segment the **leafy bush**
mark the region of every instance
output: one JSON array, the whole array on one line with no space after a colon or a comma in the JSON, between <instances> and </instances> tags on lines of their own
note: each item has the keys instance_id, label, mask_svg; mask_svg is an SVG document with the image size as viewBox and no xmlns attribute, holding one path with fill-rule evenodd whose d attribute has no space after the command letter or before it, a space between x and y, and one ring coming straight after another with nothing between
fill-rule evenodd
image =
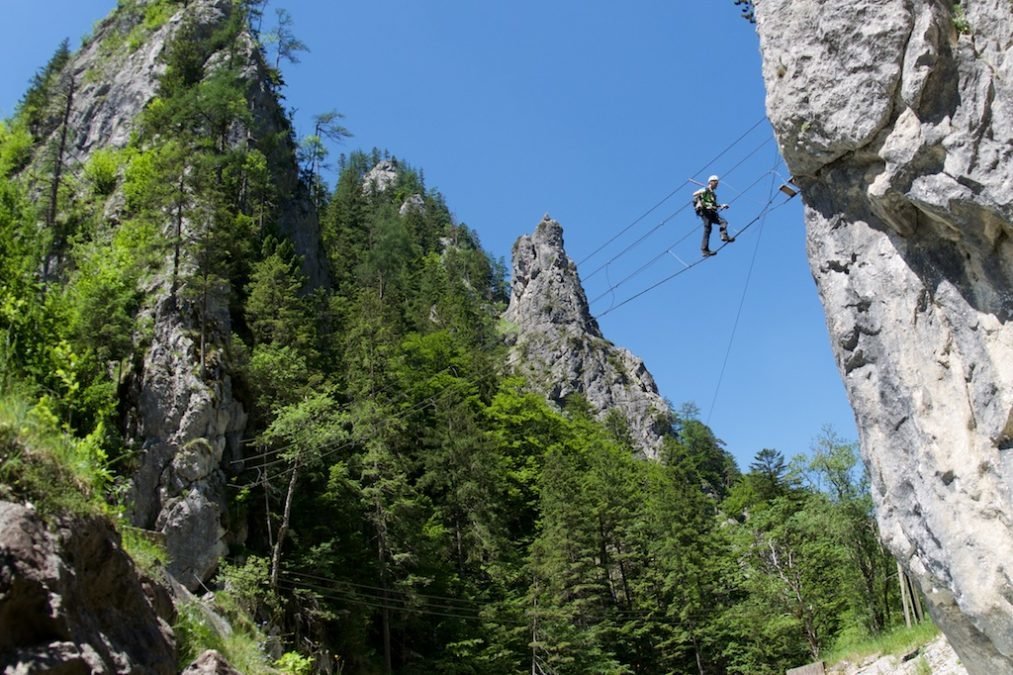
<instances>
[{"instance_id":1,"label":"leafy bush","mask_svg":"<svg viewBox=\"0 0 1013 675\"><path fill-rule=\"evenodd\" d=\"M280 610L280 602L276 595L269 587L269 561L265 558L251 555L244 564L237 566L222 562L218 579L224 586L224 592L219 594L219 597L225 596L228 600L227 604L234 605L236 610L250 616L255 616L262 610L270 614Z\"/></svg>"},{"instance_id":2,"label":"leafy bush","mask_svg":"<svg viewBox=\"0 0 1013 675\"><path fill-rule=\"evenodd\" d=\"M124 184L123 189L127 208L134 213L149 205L160 193L159 187L160 177L157 167L156 155L154 151L146 151L133 153L126 166ZM157 106L157 100L148 107Z\"/></svg>"},{"instance_id":3,"label":"leafy bush","mask_svg":"<svg viewBox=\"0 0 1013 675\"><path fill-rule=\"evenodd\" d=\"M93 193L98 196L109 196L115 189L117 184L120 160L118 155L115 151L107 149L99 149L92 154L84 168L85 179L90 183Z\"/></svg>"},{"instance_id":4,"label":"leafy bush","mask_svg":"<svg viewBox=\"0 0 1013 675\"><path fill-rule=\"evenodd\" d=\"M287 652L273 664L276 668L289 675L307 675L312 672L314 662L313 658L305 657L295 652Z\"/></svg>"},{"instance_id":5,"label":"leafy bush","mask_svg":"<svg viewBox=\"0 0 1013 675\"><path fill-rule=\"evenodd\" d=\"M971 29L970 24L968 20L963 6L958 3L954 3L952 10L952 22L958 34L971 34Z\"/></svg>"},{"instance_id":6,"label":"leafy bush","mask_svg":"<svg viewBox=\"0 0 1013 675\"><path fill-rule=\"evenodd\" d=\"M168 0L159 0L159 1L148 4L145 10L143 25L148 31L155 31L165 24L174 14L177 8L176 4Z\"/></svg>"},{"instance_id":7,"label":"leafy bush","mask_svg":"<svg viewBox=\"0 0 1013 675\"><path fill-rule=\"evenodd\" d=\"M101 513L104 509L100 488L107 470L93 454L93 449L59 430L56 418L45 405L30 406L25 397L14 394L7 394L0 398L0 482L7 497L29 501L45 516L67 513L88 514Z\"/></svg>"},{"instance_id":8,"label":"leafy bush","mask_svg":"<svg viewBox=\"0 0 1013 675\"><path fill-rule=\"evenodd\" d=\"M0 176L6 177L24 168L30 162L33 143L32 136L25 125L16 121L10 124L0 121Z\"/></svg>"}]
</instances>

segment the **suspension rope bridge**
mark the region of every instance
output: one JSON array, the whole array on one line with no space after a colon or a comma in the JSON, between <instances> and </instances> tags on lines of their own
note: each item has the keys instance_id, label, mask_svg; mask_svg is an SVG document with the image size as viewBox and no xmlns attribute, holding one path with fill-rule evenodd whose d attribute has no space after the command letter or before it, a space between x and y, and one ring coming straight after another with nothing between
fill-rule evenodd
<instances>
[{"instance_id":1,"label":"suspension rope bridge","mask_svg":"<svg viewBox=\"0 0 1013 675\"><path fill-rule=\"evenodd\" d=\"M699 224L691 228L675 241L615 283L609 283L608 287L588 302L592 305L611 295L612 301L609 307L597 314L598 318L604 317L698 266L709 258L701 258L688 263L678 256L673 249L700 229ZM280 465L285 467L270 477L272 481L298 470L288 457L281 456L285 451L300 444L296 442L266 449L262 452L235 461L239 463L262 460L258 463L245 468L257 471L258 477L254 484L266 480L268 471ZM776 158L774 166L762 174L732 199L731 204L740 199L766 178L771 178L771 188L767 201L752 220L734 233L737 238L758 222L762 225L768 214L784 205L797 193L785 187L790 179L780 189L787 196L782 202L775 204L780 192L774 189L778 176ZM616 291L664 258L670 256L682 266L678 270L617 302ZM472 387L491 377L489 373L447 388L440 392L397 410L392 415L393 420L403 419L428 407L438 405L463 387ZM690 178L679 185L665 197L582 259L581 263L586 262L607 248L686 186L697 182ZM688 202L646 233L590 273L587 279L604 270L608 276L608 267L688 207ZM318 459L323 459L362 443L362 438L353 435L325 443L318 450ZM697 173L704 171L740 144L766 120L764 116L706 163ZM769 135L728 170L726 174L738 168L773 140ZM335 412L347 412L356 404L352 402L336 408ZM731 346L730 340L718 387L723 376ZM745 288L736 319L736 325L747 293ZM731 242L723 242L714 252L722 251ZM437 375L450 370L449 366L433 374ZM750 276L756 255L755 251L750 268Z\"/></svg>"}]
</instances>

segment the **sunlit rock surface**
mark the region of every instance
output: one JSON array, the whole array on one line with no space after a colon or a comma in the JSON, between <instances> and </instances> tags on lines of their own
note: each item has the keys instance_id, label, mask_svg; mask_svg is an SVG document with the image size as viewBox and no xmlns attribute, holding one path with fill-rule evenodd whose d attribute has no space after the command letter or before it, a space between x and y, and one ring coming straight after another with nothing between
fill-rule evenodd
<instances>
[{"instance_id":1,"label":"sunlit rock surface","mask_svg":"<svg viewBox=\"0 0 1013 675\"><path fill-rule=\"evenodd\" d=\"M786 160L803 190L810 265L824 306L835 355L857 420L863 454L871 472L882 533L890 549L921 581L935 617L972 675L1013 672L1013 531L1010 520L1013 473L1013 125L1013 5L1007 0L969 0L960 3L905 0L859 0L843 4L808 0L762 0L756 7L769 114Z\"/></svg>"},{"instance_id":2,"label":"sunlit rock surface","mask_svg":"<svg viewBox=\"0 0 1013 675\"><path fill-rule=\"evenodd\" d=\"M600 419L614 411L627 424L632 441L646 457L656 458L668 420L668 409L643 361L625 349L617 347L605 339L591 314L575 265L565 252L562 227L546 214L532 235L519 238L513 248L512 298L504 315L512 344L509 360L516 370L529 378L531 384L554 402L561 403L570 393L583 395Z\"/></svg>"}]
</instances>

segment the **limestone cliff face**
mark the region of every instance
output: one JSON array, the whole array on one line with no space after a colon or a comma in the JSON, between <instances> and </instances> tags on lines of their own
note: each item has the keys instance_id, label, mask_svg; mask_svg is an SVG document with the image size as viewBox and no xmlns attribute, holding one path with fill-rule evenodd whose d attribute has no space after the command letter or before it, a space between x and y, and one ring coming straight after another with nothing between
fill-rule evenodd
<instances>
[{"instance_id":1,"label":"limestone cliff face","mask_svg":"<svg viewBox=\"0 0 1013 675\"><path fill-rule=\"evenodd\" d=\"M633 441L645 456L656 459L666 425L668 408L642 360L604 339L596 321L590 314L586 297L573 262L564 251L562 227L546 215L531 236L520 237L513 247L513 278L510 302L504 317L514 328L509 363L552 401L559 403L572 392L584 395L600 418L615 410L627 421Z\"/></svg>"},{"instance_id":2,"label":"limestone cliff face","mask_svg":"<svg viewBox=\"0 0 1013 675\"><path fill-rule=\"evenodd\" d=\"M972 674L1013 672L1013 257L1013 5L1007 0L968 0L958 3L917 0L858 0L843 4L808 0L762 0L756 7L769 114L787 162L803 189L810 264L825 310L833 347L857 419L863 454L871 471L883 537L893 552L921 581L937 619Z\"/></svg>"},{"instance_id":3,"label":"limestone cliff face","mask_svg":"<svg viewBox=\"0 0 1013 675\"><path fill-rule=\"evenodd\" d=\"M138 116L157 95L159 80L166 70L162 58L167 46L185 22L192 22L197 37L206 38L223 27L234 11L232 0L190 0L181 10L135 45L130 43L132 33L142 21L143 13L117 11L97 24L94 34L73 57L63 72L63 80L75 82L67 126L73 130L66 152L67 166L82 165L96 148L125 148L136 128ZM280 232L292 240L296 251L303 259L303 270L313 286L327 284L326 263L321 254L317 215L309 197L300 187L294 147L281 140L275 157L268 157L274 184L280 197L278 225ZM247 86L247 99L254 119L250 128L236 127L231 134L236 144L273 134L287 137L285 114L269 82L270 78L252 36L242 35L232 59L244 64L242 76ZM213 54L205 65L209 71L226 59L225 55Z\"/></svg>"},{"instance_id":4,"label":"limestone cliff face","mask_svg":"<svg viewBox=\"0 0 1013 675\"><path fill-rule=\"evenodd\" d=\"M212 288L205 308L198 309L183 288L173 296L170 279L171 259L166 257L165 272L147 281L148 299L143 313L153 329L141 365L128 379L128 435L141 450L132 483L130 517L136 526L163 532L171 561L169 571L182 583L193 590L212 573L234 534L227 519L226 475L241 468L239 446L247 420L243 407L234 397L227 356L232 329L227 288ZM146 33L140 33L143 13L122 7L97 25L94 35L71 59L61 75L63 83L73 82L67 127L72 130L64 157L68 172L77 171L98 148L125 148L137 126L139 115L158 93L158 82L165 69L162 56L183 25L189 22L197 37L208 37L224 27L235 10L233 0L191 0L164 24ZM316 212L299 179L285 115L278 101L259 50L250 34L241 34L229 53L212 53L203 66L206 75L229 60L240 65L252 122L248 125L235 124L229 132L230 142L241 146L263 137L281 138L267 160L278 199L276 227L293 242L311 286L325 285L329 277L322 257ZM124 198L116 193L109 200L104 214L113 223L120 221ZM185 273L193 265L185 256L179 267ZM163 227L170 233L172 218L167 214ZM183 239L192 224L183 222ZM198 327L198 314L204 315L203 325ZM206 345L200 345L202 328Z\"/></svg>"}]
</instances>

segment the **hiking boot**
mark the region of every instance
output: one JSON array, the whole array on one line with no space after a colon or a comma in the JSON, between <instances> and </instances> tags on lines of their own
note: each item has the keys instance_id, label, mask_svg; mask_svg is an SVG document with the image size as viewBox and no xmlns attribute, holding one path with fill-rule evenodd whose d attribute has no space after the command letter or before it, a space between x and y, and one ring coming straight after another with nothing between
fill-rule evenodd
<instances>
[{"instance_id":1,"label":"hiking boot","mask_svg":"<svg viewBox=\"0 0 1013 675\"><path fill-rule=\"evenodd\" d=\"M702 249L702 254L704 258L709 257L715 255L715 252L713 252L708 249Z\"/></svg>"},{"instance_id":2,"label":"hiking boot","mask_svg":"<svg viewBox=\"0 0 1013 675\"><path fill-rule=\"evenodd\" d=\"M721 237L721 241L723 242L730 243L735 241L735 238L730 236L726 233L722 233Z\"/></svg>"}]
</instances>

